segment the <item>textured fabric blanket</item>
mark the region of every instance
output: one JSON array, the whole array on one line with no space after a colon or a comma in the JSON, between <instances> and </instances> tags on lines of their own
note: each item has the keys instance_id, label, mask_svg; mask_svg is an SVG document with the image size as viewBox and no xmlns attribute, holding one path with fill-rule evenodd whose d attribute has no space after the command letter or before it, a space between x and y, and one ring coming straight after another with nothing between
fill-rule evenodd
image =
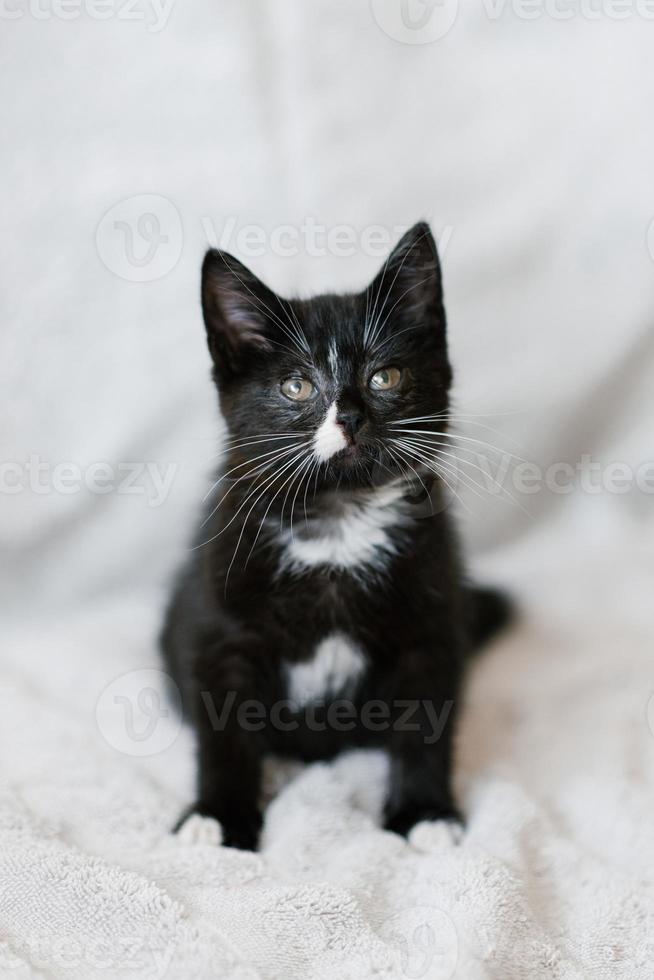
<instances>
[{"instance_id":1,"label":"textured fabric blanket","mask_svg":"<svg viewBox=\"0 0 654 980\"><path fill-rule=\"evenodd\" d=\"M83 620L54 624L48 633L22 628L9 638L1 706L3 787L0 803L0 975L15 978L307 978L558 978L650 978L654 923L653 846L650 817L654 803L653 701L648 705L652 676L649 627L633 620L627 586L623 614L604 615L601 628L589 625L607 580L585 581L582 624L578 597L566 611L565 588L551 589L554 568L533 572L551 592L546 614L525 606L522 622L475 664L461 726L458 773L459 794L469 822L461 840L439 824L418 824L408 841L378 829L386 767L383 755L359 751L322 766L271 766L269 804L261 854L219 848L220 830L212 820L173 837L168 830L191 794L192 746L165 702L137 704L139 692L161 693L151 644L143 641L152 624L145 602L121 598L89 608ZM653 584L642 554L639 579ZM637 549L614 560L639 562Z\"/></svg>"}]
</instances>

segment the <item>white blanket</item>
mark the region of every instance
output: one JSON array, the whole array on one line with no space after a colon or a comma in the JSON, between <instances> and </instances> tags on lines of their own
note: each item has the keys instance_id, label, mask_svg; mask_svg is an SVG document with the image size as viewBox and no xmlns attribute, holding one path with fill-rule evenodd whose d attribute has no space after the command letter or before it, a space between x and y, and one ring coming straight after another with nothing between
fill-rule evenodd
<instances>
[{"instance_id":1,"label":"white blanket","mask_svg":"<svg viewBox=\"0 0 654 980\"><path fill-rule=\"evenodd\" d=\"M476 414L466 434L506 445L544 469L553 461L640 465L651 457L654 269L647 236L654 210L651 111L653 25L634 9L627 18L520 19L514 5L470 4L439 41L408 45L384 32L384 4L334 0L198 2L171 8L168 21L129 19L119 3L100 21L83 4L78 18L24 16L3 20L3 199L1 375L3 447L0 720L0 977L75 980L154 977L289 980L293 978L644 980L654 974L654 669L652 665L652 495L634 486L626 493L546 489L534 494L462 491L461 527L476 574L508 585L521 602L522 619L473 666L457 753L457 791L469 822L460 842L439 825L417 826L408 842L378 829L386 766L383 756L358 752L323 766L272 768L262 850L256 855L222 849L211 821L181 839L168 830L193 793L193 745L160 696L155 637L169 579L183 552L220 439L197 301L198 266L207 241L219 239L280 289L361 286L382 261L372 253L343 256L307 246L307 217L328 230L347 224L358 238L375 223L394 234L420 216L429 218L442 242L458 411ZM164 197L174 210L152 203L171 251L150 267L108 251L106 212L139 194ZM252 223L267 242L259 258L236 233ZM282 224L298 237L297 255L270 244ZM97 466L109 463L108 493L97 489ZM127 463L151 462L126 486ZM127 221L124 207L107 220Z\"/></svg>"}]
</instances>

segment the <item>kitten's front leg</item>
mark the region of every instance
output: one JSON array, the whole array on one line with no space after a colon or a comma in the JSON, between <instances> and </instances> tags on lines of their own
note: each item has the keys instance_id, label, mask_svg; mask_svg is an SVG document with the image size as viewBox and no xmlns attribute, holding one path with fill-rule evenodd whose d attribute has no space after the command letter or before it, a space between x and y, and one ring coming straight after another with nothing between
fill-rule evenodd
<instances>
[{"instance_id":1,"label":"kitten's front leg","mask_svg":"<svg viewBox=\"0 0 654 980\"><path fill-rule=\"evenodd\" d=\"M222 646L209 652L201 659L196 678L195 724L198 744L198 798L180 820L178 828L193 814L212 817L221 823L223 845L250 850L256 850L262 821L259 803L264 735L255 729L259 726L244 722L240 707L248 700L259 702L260 680L256 652L252 645L241 642Z\"/></svg>"},{"instance_id":2,"label":"kitten's front leg","mask_svg":"<svg viewBox=\"0 0 654 980\"><path fill-rule=\"evenodd\" d=\"M461 818L453 798L451 785L454 725L459 688L455 678L434 670L433 664L420 657L410 656L398 678L392 707L393 725L390 738L391 772L389 795L385 809L385 827L405 836L416 823L425 820L447 820L459 823ZM448 695L431 696L437 690L448 690Z\"/></svg>"}]
</instances>

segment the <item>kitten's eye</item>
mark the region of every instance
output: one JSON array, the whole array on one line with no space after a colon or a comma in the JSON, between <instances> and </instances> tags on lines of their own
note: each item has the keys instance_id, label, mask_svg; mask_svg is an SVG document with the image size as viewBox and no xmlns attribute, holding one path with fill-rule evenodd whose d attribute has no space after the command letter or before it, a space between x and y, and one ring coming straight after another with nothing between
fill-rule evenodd
<instances>
[{"instance_id":1,"label":"kitten's eye","mask_svg":"<svg viewBox=\"0 0 654 980\"><path fill-rule=\"evenodd\" d=\"M401 372L398 368L391 366L377 371L371 378L369 383L371 388L377 390L389 390L397 387L401 379Z\"/></svg>"},{"instance_id":2,"label":"kitten's eye","mask_svg":"<svg viewBox=\"0 0 654 980\"><path fill-rule=\"evenodd\" d=\"M305 401L312 397L315 392L314 384L304 378L294 377L284 381L281 386L282 393L288 398L294 401Z\"/></svg>"}]
</instances>

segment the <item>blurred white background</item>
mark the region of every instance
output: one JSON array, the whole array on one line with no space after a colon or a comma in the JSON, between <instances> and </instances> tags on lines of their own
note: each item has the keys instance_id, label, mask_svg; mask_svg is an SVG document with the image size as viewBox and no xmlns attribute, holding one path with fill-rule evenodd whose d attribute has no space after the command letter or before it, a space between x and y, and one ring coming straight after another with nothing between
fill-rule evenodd
<instances>
[{"instance_id":1,"label":"blurred white background","mask_svg":"<svg viewBox=\"0 0 654 980\"><path fill-rule=\"evenodd\" d=\"M637 464L651 455L654 262L648 248L648 227L654 215L651 46L654 26L634 9L628 18L582 16L523 18L518 3L435 6L433 16L451 29L433 43L403 43L383 31L401 26L392 4L227 2L124 9L117 0L111 18L96 20L93 6L71 6L77 17L64 21L46 2L37 21L24 0L7 4L22 16L3 20L3 160L3 456L22 467L5 473L0 530L6 556L3 593L14 602L77 602L118 584L148 587L176 562L216 446L216 426L198 298L199 264L212 238L238 254L277 288L304 295L321 288L362 287L382 262L384 240L364 237L380 225L390 241L417 218L428 217L442 244L458 410L498 416L482 420L518 440L498 443L542 464L590 455ZM602 500L542 492L524 501L532 517L489 493L462 515L474 552L532 532L555 513L574 508L573 532L593 537L624 533L651 511L652 494L601 495ZM149 507L147 494L56 492L56 464L126 463L145 459L176 468L164 505ZM46 467L37 494L25 466L34 454ZM408 12L420 24L421 3ZM353 237L338 238L343 224Z\"/></svg>"},{"instance_id":2,"label":"blurred white background","mask_svg":"<svg viewBox=\"0 0 654 980\"><path fill-rule=\"evenodd\" d=\"M588 491L576 469L571 492L522 494L466 493L460 522L473 568L510 584L526 611L518 633L479 671L462 752L467 786L494 766L522 792L534 795L574 840L633 876L625 895L642 886L654 781L647 703L651 689L654 369L654 10L643 0L523 3L518 0L423 4L417 0L201 0L185 3L4 0L0 13L2 56L2 226L0 366L2 399L1 586L8 702L23 706L2 738L14 746L5 770L31 815L62 830L69 844L117 860L111 834L89 802L104 770L104 802L130 824L136 783L125 789L121 757L105 760L87 733L99 689L122 670L157 663L153 640L167 583L184 552L219 442L219 424L199 306L199 266L207 244L221 244L281 291L306 295L318 289L361 288L374 275L391 243L415 220L427 217L441 243L457 408L499 431L465 429L539 465L590 461L601 477L612 464L626 464L626 492ZM147 777L156 788L140 805L161 835L191 782L188 741L150 762ZM633 960L601 975L580 934L602 943L606 926L579 917L557 927L565 970L529 976L640 976ZM75 819L53 799L72 798L71 769L60 760L72 760L85 796ZM528 879L532 858L501 855ZM47 773L59 773L50 795L35 792ZM36 689L44 745L31 722ZM69 710L81 726L72 735L60 720ZM533 935L513 951L529 960ZM533 895L533 921L548 928ZM118 487L132 463L135 485ZM85 746L94 757L93 773L83 767ZM491 975L511 976L508 958ZM109 492L97 492L100 471Z\"/></svg>"}]
</instances>

